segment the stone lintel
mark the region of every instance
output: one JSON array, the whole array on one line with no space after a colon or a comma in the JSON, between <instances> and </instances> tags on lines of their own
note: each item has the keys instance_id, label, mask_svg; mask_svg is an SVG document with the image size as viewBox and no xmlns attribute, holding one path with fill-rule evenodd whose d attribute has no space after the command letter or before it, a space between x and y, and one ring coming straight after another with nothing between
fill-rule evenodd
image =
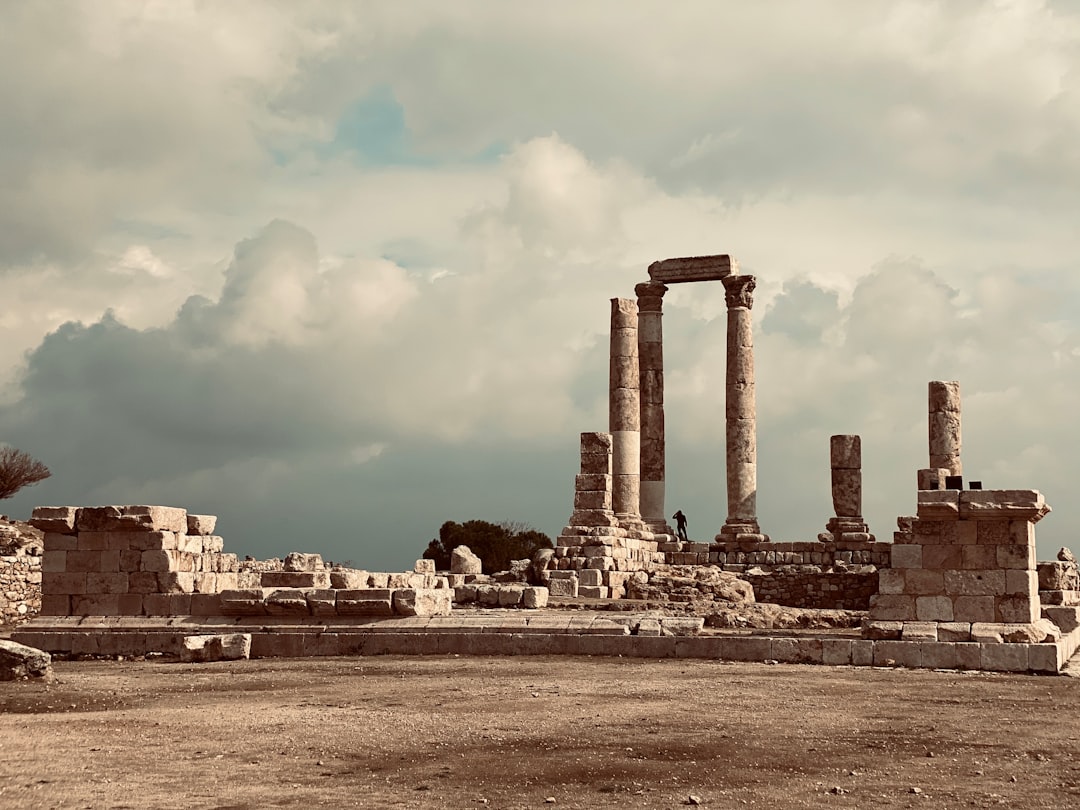
<instances>
[{"instance_id":1,"label":"stone lintel","mask_svg":"<svg viewBox=\"0 0 1080 810\"><path fill-rule=\"evenodd\" d=\"M654 262L649 266L648 271L651 280L668 284L716 280L720 280L730 275L738 273L738 262L728 254L677 258L671 258Z\"/></svg>"}]
</instances>

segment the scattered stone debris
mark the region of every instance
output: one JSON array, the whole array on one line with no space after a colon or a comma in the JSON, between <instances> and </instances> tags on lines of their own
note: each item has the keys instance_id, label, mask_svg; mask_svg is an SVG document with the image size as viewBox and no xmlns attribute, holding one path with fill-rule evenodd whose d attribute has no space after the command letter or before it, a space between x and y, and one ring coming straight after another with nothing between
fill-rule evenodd
<instances>
[{"instance_id":1,"label":"scattered stone debris","mask_svg":"<svg viewBox=\"0 0 1080 810\"><path fill-rule=\"evenodd\" d=\"M0 681L20 680L30 678L42 678L46 680L52 680L52 659L49 653L35 648L0 638Z\"/></svg>"},{"instance_id":2,"label":"scattered stone debris","mask_svg":"<svg viewBox=\"0 0 1080 810\"><path fill-rule=\"evenodd\" d=\"M180 661L186 663L202 663L218 661L249 659L251 647L251 634L232 634L187 636L183 640L180 655Z\"/></svg>"}]
</instances>

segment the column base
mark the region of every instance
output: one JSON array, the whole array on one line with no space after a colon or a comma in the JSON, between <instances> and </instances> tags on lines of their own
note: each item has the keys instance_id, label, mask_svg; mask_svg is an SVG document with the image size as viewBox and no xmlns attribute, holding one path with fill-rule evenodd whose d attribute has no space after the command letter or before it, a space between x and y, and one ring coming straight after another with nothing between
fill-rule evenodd
<instances>
[{"instance_id":1,"label":"column base","mask_svg":"<svg viewBox=\"0 0 1080 810\"><path fill-rule=\"evenodd\" d=\"M769 536L762 533L757 520L733 520L729 519L714 538L715 542L770 542Z\"/></svg>"},{"instance_id":2,"label":"column base","mask_svg":"<svg viewBox=\"0 0 1080 810\"><path fill-rule=\"evenodd\" d=\"M818 540L822 542L848 542L871 543L875 541L874 535L869 532L869 527L861 516L854 517L835 517L830 519L826 525L826 531L818 535Z\"/></svg>"},{"instance_id":3,"label":"column base","mask_svg":"<svg viewBox=\"0 0 1080 810\"><path fill-rule=\"evenodd\" d=\"M640 515L615 513L615 517L618 523L619 528L631 531L652 531Z\"/></svg>"}]
</instances>

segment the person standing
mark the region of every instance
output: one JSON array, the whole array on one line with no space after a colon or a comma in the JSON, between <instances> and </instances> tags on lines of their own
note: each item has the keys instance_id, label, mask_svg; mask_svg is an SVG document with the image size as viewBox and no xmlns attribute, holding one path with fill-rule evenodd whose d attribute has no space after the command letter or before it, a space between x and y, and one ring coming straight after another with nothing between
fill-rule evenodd
<instances>
[{"instance_id":1,"label":"person standing","mask_svg":"<svg viewBox=\"0 0 1080 810\"><path fill-rule=\"evenodd\" d=\"M680 509L671 517L676 521L677 535L680 538L684 541L688 541L687 528L687 519Z\"/></svg>"}]
</instances>

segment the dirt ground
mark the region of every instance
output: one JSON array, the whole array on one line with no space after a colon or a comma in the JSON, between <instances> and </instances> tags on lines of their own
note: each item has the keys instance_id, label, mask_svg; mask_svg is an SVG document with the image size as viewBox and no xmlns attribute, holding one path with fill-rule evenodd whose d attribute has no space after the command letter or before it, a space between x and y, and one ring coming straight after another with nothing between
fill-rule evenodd
<instances>
[{"instance_id":1,"label":"dirt ground","mask_svg":"<svg viewBox=\"0 0 1080 810\"><path fill-rule=\"evenodd\" d=\"M1080 678L617 658L460 657L373 657L321 659L273 659L193 665L147 661L57 661L55 683L0 683L0 808L173 808L355 807L378 808L661 808L700 805L715 808L769 807L891 808L970 807L1074 808L1080 805Z\"/></svg>"}]
</instances>

